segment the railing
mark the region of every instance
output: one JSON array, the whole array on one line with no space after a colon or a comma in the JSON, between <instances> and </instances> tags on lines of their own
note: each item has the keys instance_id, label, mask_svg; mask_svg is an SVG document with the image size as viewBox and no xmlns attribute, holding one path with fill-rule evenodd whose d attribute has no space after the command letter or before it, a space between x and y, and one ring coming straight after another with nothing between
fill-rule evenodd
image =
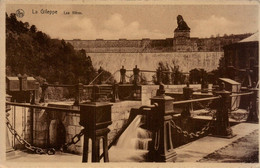
<instances>
[{"instance_id":1,"label":"railing","mask_svg":"<svg viewBox=\"0 0 260 168\"><path fill-rule=\"evenodd\" d=\"M70 109L64 108L52 107L37 105L32 105L25 103L20 103L10 102L6 101L6 123L7 127L13 136L27 149L38 154L47 154L51 155L56 153L54 148L48 148L48 142L46 149L41 148L33 145L33 141L29 143L28 141L24 139L21 135L19 135L15 128L11 123L8 118L8 113L11 109L10 106L16 106L28 108L33 109L42 109L50 111L54 111L65 112L80 114L80 125L84 127L79 133L72 137L71 141L67 142L62 145L61 150L62 151L70 146L70 145L75 144L79 141L82 136L84 136L83 154L82 158L82 162L88 162L88 139L92 139L92 162L100 162L99 147L95 144L99 144L101 139L103 139L103 144L104 144L103 148L104 154L104 162L108 162L107 133L108 135L109 129L106 127L111 124L111 105L103 103L99 104L100 103L90 104L80 104L79 109ZM98 108L102 107L98 111L99 115L98 120L95 116ZM33 125L29 126L33 128ZM49 136L49 131L48 134Z\"/></svg>"},{"instance_id":2,"label":"railing","mask_svg":"<svg viewBox=\"0 0 260 168\"><path fill-rule=\"evenodd\" d=\"M238 93L232 94L224 89L224 84L222 84L219 90L215 90L213 97L202 98L192 99L191 95L193 93L189 87L185 87L183 93L186 100L176 101L164 95L164 87L160 85L160 89L156 92L159 94L155 97L151 98L151 102L152 106L144 107L149 109L142 109L144 108L136 109L132 109L135 115L146 115L146 128L153 132L151 147L149 150L149 158L154 161L158 161L162 162L169 161L174 161L176 158L176 154L173 148L173 143L179 138L175 134L181 135L186 138L191 139L197 138L206 134L210 133L214 136L223 137L230 137L234 136L231 129L229 121L230 105L230 101L232 97L244 96L250 96L249 100L252 104L249 108L249 114L247 120L249 122L258 122L258 110L256 107L258 103L258 89L252 89L248 92ZM212 118L207 124L198 131L192 132L187 128L181 128L191 122L192 118L190 112L191 104L197 102L210 101L213 106L209 107L209 111ZM186 104L185 105L179 119L175 114L174 105ZM178 122L182 122L182 127L177 125L179 124L174 120L178 120ZM158 104L155 106L153 105Z\"/></svg>"},{"instance_id":3,"label":"railing","mask_svg":"<svg viewBox=\"0 0 260 168\"><path fill-rule=\"evenodd\" d=\"M215 100L221 98L220 96L217 96L213 97L205 98L195 99L189 100L177 101L172 103L173 105L180 104L189 103L203 101L211 100Z\"/></svg>"},{"instance_id":4,"label":"railing","mask_svg":"<svg viewBox=\"0 0 260 168\"><path fill-rule=\"evenodd\" d=\"M176 157L173 145L175 134L172 132L177 132L185 137L192 139L202 136L210 132L215 136L228 137L233 136L232 130L229 123L230 104L230 100L232 97L245 96L250 96L249 100L250 102L249 113L247 121L250 122L258 122L258 110L257 106L258 102L258 89L255 88L249 89L249 92L238 93L232 94L224 89L223 84L220 88L220 90L216 90L213 97L192 99L192 89L188 86L183 89L184 100L178 101L164 95L165 91L163 85L161 85L155 97L151 98L151 105L147 106L143 106L138 109L132 109L127 125L125 125L116 137L117 139L124 130L129 125L136 115L147 115L147 120L146 127L153 132L151 148L149 154L153 161L173 161ZM10 110L10 106L18 106L33 109L43 109L47 110L73 113L80 114L80 125L85 128L72 138L71 142L68 142L63 145L64 148L79 141L81 136L85 135L84 142L82 162L86 162L88 160L87 153L88 138L97 139L99 140L105 137L104 154L99 155L99 148L97 145L92 152L94 153L92 159L93 162L98 162L103 155L105 161L108 161L108 149L117 141L114 139L111 144L107 145L107 134L109 131L106 127L113 122L108 119L107 115L111 115L111 105L105 104L106 108L101 109L108 109L108 111L98 110L99 107L105 103L97 104L99 103L91 104L79 104L79 109L71 109L54 107L42 106L35 104L18 103L6 101L6 111ZM184 104L185 105L181 114L181 120L190 120L192 119L190 114L191 104L197 102L202 102L204 101L210 101L215 104L211 111L212 118L200 131L190 132L179 126L174 117L175 112L174 105ZM7 122L7 126L14 136L28 149L36 152L37 153L44 153L53 154L53 149L45 150L34 146L23 139L17 133L9 122ZM104 120L96 121L96 111L100 117L104 117ZM57 86L71 87L74 85L48 85L51 86ZM99 137L93 137L97 131L102 133ZM84 85L78 84L78 89L84 87ZM97 143L93 142L94 146Z\"/></svg>"},{"instance_id":5,"label":"railing","mask_svg":"<svg viewBox=\"0 0 260 168\"><path fill-rule=\"evenodd\" d=\"M97 77L100 77L104 71L103 71L97 75L89 84L90 85L97 79L99 78Z\"/></svg>"}]
</instances>

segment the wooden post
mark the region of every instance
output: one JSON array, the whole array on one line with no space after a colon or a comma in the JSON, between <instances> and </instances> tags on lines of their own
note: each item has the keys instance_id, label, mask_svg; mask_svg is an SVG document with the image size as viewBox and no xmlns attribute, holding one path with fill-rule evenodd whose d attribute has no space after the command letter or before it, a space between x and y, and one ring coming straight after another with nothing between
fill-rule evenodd
<instances>
[{"instance_id":1,"label":"wooden post","mask_svg":"<svg viewBox=\"0 0 260 168\"><path fill-rule=\"evenodd\" d=\"M84 139L83 153L82 162L87 162L88 160L88 147L89 139L93 140L92 141L92 162L100 162L100 140L103 139L103 144L104 162L109 162L108 153L108 148L107 135L110 130L106 127L111 124L112 124L111 117L111 104L98 102L90 102L92 103L81 104L80 107L80 125L84 127L85 128Z\"/></svg>"},{"instance_id":2,"label":"wooden post","mask_svg":"<svg viewBox=\"0 0 260 168\"><path fill-rule=\"evenodd\" d=\"M160 89L156 92L161 95L159 95L152 98L151 99L151 104L153 104L157 103L158 107L153 109L153 115L149 125L153 125L151 127L153 134L151 148L148 154L149 160L159 162L173 162L177 159L177 155L173 148L172 138L172 134L171 125L172 115L174 112L173 108L173 104L172 104L174 99L164 94L164 89L163 85L160 85Z\"/></svg>"}]
</instances>

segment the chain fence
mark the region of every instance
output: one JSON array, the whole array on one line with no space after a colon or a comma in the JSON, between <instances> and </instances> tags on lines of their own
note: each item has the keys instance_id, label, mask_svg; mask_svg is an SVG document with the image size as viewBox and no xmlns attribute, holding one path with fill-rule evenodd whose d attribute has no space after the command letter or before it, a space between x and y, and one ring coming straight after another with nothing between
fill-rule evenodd
<instances>
[{"instance_id":1,"label":"chain fence","mask_svg":"<svg viewBox=\"0 0 260 168\"><path fill-rule=\"evenodd\" d=\"M176 124L172 119L171 121L171 125L179 134L183 134L183 136L191 139L200 137L201 136L206 134L209 129L212 123L213 120L214 122L215 118L215 117L205 125L200 131L196 131L195 133L193 132L189 132L184 130L180 127L177 125Z\"/></svg>"},{"instance_id":2,"label":"chain fence","mask_svg":"<svg viewBox=\"0 0 260 168\"><path fill-rule=\"evenodd\" d=\"M6 125L11 134L15 137L20 144L24 145L24 147L34 153L39 154L43 154L54 155L56 151L54 148L47 148L45 149L31 145L31 143L30 143L20 136L11 124L10 121L6 115ZM80 138L84 135L85 131L85 129L82 129L80 132L73 137L72 138L70 142L63 144L61 148L60 149L61 152L64 152L70 145L75 144L80 141Z\"/></svg>"}]
</instances>

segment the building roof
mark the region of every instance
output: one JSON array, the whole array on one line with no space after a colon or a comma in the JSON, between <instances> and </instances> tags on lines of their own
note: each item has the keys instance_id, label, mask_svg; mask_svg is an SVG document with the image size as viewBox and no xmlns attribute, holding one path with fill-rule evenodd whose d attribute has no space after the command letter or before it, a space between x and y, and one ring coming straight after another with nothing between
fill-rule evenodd
<instances>
[{"instance_id":1,"label":"building roof","mask_svg":"<svg viewBox=\"0 0 260 168\"><path fill-rule=\"evenodd\" d=\"M251 42L255 42L259 41L259 33L257 32L247 38L244 39L238 42L238 43Z\"/></svg>"}]
</instances>

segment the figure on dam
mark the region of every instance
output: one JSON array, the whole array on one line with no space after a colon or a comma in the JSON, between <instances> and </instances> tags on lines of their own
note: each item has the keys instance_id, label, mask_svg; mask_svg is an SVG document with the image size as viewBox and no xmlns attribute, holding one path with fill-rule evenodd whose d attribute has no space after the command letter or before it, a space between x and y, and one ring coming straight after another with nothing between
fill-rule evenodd
<instances>
[{"instance_id":1,"label":"figure on dam","mask_svg":"<svg viewBox=\"0 0 260 168\"><path fill-rule=\"evenodd\" d=\"M120 84L125 84L126 82L126 77L125 79L126 75L126 70L123 65L121 69L120 68L120 73L121 77L120 80Z\"/></svg>"},{"instance_id":2,"label":"figure on dam","mask_svg":"<svg viewBox=\"0 0 260 168\"><path fill-rule=\"evenodd\" d=\"M188 30L189 32L190 29L187 24L184 20L182 16L180 15L178 15L177 18L177 22L178 26L175 30L175 31L182 30Z\"/></svg>"}]
</instances>

